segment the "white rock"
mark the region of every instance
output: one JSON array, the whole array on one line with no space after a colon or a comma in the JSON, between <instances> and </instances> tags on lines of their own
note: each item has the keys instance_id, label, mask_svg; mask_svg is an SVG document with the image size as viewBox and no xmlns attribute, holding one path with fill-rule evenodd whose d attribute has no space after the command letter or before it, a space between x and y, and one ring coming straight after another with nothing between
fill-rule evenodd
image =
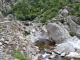
<instances>
[{"instance_id":1,"label":"white rock","mask_svg":"<svg viewBox=\"0 0 80 60\"><path fill-rule=\"evenodd\" d=\"M65 56L67 57L71 57L76 58L80 58L80 54L79 54L76 52L69 52L71 53Z\"/></svg>"},{"instance_id":2,"label":"white rock","mask_svg":"<svg viewBox=\"0 0 80 60\"><path fill-rule=\"evenodd\" d=\"M44 58L45 58L51 54L49 54L46 53L41 56Z\"/></svg>"},{"instance_id":3,"label":"white rock","mask_svg":"<svg viewBox=\"0 0 80 60\"><path fill-rule=\"evenodd\" d=\"M3 41L4 41L4 38L1 38L0 40Z\"/></svg>"},{"instance_id":4,"label":"white rock","mask_svg":"<svg viewBox=\"0 0 80 60\"><path fill-rule=\"evenodd\" d=\"M60 56L65 56L66 53L64 52L60 54L62 55Z\"/></svg>"},{"instance_id":5,"label":"white rock","mask_svg":"<svg viewBox=\"0 0 80 60\"><path fill-rule=\"evenodd\" d=\"M56 54L53 54L51 55L50 56L51 59L56 57Z\"/></svg>"},{"instance_id":6,"label":"white rock","mask_svg":"<svg viewBox=\"0 0 80 60\"><path fill-rule=\"evenodd\" d=\"M67 54L71 52L74 52L75 50L72 44L67 42L59 44L55 47L54 51L60 54L65 52L65 54Z\"/></svg>"},{"instance_id":7,"label":"white rock","mask_svg":"<svg viewBox=\"0 0 80 60\"><path fill-rule=\"evenodd\" d=\"M69 60L75 60L73 58Z\"/></svg>"},{"instance_id":8,"label":"white rock","mask_svg":"<svg viewBox=\"0 0 80 60\"><path fill-rule=\"evenodd\" d=\"M45 58L45 60L49 60L51 59Z\"/></svg>"},{"instance_id":9,"label":"white rock","mask_svg":"<svg viewBox=\"0 0 80 60\"><path fill-rule=\"evenodd\" d=\"M2 45L1 41L0 43L0 47Z\"/></svg>"}]
</instances>

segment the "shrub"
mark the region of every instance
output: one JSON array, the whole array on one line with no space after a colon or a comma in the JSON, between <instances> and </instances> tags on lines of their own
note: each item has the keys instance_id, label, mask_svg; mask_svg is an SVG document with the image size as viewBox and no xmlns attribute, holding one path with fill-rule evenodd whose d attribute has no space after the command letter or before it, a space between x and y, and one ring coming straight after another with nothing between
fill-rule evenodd
<instances>
[{"instance_id":1,"label":"shrub","mask_svg":"<svg viewBox=\"0 0 80 60\"><path fill-rule=\"evenodd\" d=\"M45 17L44 19L43 17L40 21L41 23L45 23L46 21Z\"/></svg>"},{"instance_id":2,"label":"shrub","mask_svg":"<svg viewBox=\"0 0 80 60\"><path fill-rule=\"evenodd\" d=\"M72 30L68 33L72 36L75 36L77 34Z\"/></svg>"},{"instance_id":3,"label":"shrub","mask_svg":"<svg viewBox=\"0 0 80 60\"><path fill-rule=\"evenodd\" d=\"M71 3L71 0L21 0L15 5L14 5L11 12L14 13L16 13L17 18L23 20L32 20L38 16L39 15L43 14L43 18L48 19L49 18L50 19L56 16L58 12L58 10L59 10L65 6ZM53 13L53 14L52 15L52 13ZM48 15L48 16L47 17L47 15ZM50 17L50 15L51 15L51 16Z\"/></svg>"},{"instance_id":4,"label":"shrub","mask_svg":"<svg viewBox=\"0 0 80 60\"><path fill-rule=\"evenodd\" d=\"M16 50L16 51L12 53L12 56L20 60L29 60L29 58L25 57L21 52L20 50Z\"/></svg>"},{"instance_id":5,"label":"shrub","mask_svg":"<svg viewBox=\"0 0 80 60\"><path fill-rule=\"evenodd\" d=\"M12 21L12 18L9 18L9 21Z\"/></svg>"},{"instance_id":6,"label":"shrub","mask_svg":"<svg viewBox=\"0 0 80 60\"><path fill-rule=\"evenodd\" d=\"M75 4L68 4L68 6L72 8L74 5Z\"/></svg>"}]
</instances>

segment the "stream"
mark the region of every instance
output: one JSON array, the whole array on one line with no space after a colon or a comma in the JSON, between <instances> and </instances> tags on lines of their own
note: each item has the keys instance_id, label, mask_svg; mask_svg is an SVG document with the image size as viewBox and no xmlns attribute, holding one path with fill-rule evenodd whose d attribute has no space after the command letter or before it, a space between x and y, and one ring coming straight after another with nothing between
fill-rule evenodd
<instances>
[{"instance_id":1,"label":"stream","mask_svg":"<svg viewBox=\"0 0 80 60\"><path fill-rule=\"evenodd\" d=\"M58 53L53 52L55 45L55 43L50 41L45 40L48 42L42 41L37 41L35 45L38 47L39 47L40 52L39 52L41 55L38 60L80 60L80 58L67 58L62 56L61 58L61 55L57 54Z\"/></svg>"}]
</instances>

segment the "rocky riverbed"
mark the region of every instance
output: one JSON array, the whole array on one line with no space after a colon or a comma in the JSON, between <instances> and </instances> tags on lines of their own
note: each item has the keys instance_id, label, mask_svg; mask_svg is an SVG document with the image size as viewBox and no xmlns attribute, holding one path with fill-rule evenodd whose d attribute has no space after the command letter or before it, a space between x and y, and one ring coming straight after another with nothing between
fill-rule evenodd
<instances>
[{"instance_id":1,"label":"rocky riverbed","mask_svg":"<svg viewBox=\"0 0 80 60\"><path fill-rule=\"evenodd\" d=\"M17 21L12 20L14 21L9 21L3 17L2 13L0 13L0 53L1 51L0 55L0 59L3 60L15 60L15 59L17 60L17 58L16 58L11 55L12 53L13 52L19 49L23 55L29 58L31 59L29 60L80 60L80 26L79 22L77 25L77 22L80 21L76 18L78 17L74 18L74 16L70 16L65 13L66 17L63 16L63 18L60 14L54 18L50 21L47 21L45 25L41 24L43 23L32 21L34 22L28 21L21 21L15 20ZM7 57L6 58L6 59L3 58ZM76 21L74 20L77 19ZM10 54L7 54L8 53Z\"/></svg>"}]
</instances>

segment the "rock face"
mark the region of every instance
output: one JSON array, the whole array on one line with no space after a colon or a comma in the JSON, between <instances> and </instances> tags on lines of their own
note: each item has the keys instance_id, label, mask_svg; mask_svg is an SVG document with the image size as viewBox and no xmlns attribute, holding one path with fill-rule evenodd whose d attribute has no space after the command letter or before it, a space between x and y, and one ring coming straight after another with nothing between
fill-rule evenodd
<instances>
[{"instance_id":1,"label":"rock face","mask_svg":"<svg viewBox=\"0 0 80 60\"><path fill-rule=\"evenodd\" d=\"M68 16L68 12L69 13L67 9L62 9L58 12L64 17Z\"/></svg>"},{"instance_id":2,"label":"rock face","mask_svg":"<svg viewBox=\"0 0 80 60\"><path fill-rule=\"evenodd\" d=\"M33 43L39 40L44 40L49 39L47 33L46 26L44 25L43 27L41 24L37 23L33 23L32 25L26 27L27 30L29 30L30 34L26 36L26 38L31 40Z\"/></svg>"},{"instance_id":3,"label":"rock face","mask_svg":"<svg viewBox=\"0 0 80 60\"><path fill-rule=\"evenodd\" d=\"M71 30L72 30L76 33L79 38L80 38L80 25L76 24L73 20L71 16L69 16L64 19L68 19L66 20L65 21L67 22L70 29Z\"/></svg>"},{"instance_id":4,"label":"rock face","mask_svg":"<svg viewBox=\"0 0 80 60\"><path fill-rule=\"evenodd\" d=\"M0 22L4 20L4 17L0 11Z\"/></svg>"},{"instance_id":5,"label":"rock face","mask_svg":"<svg viewBox=\"0 0 80 60\"><path fill-rule=\"evenodd\" d=\"M35 55L36 55L38 51L37 47L34 46L32 42L28 39L26 39L25 34L24 36L25 30L27 32L24 27L19 21L3 21L5 22L0 22L0 42L2 43L1 46L6 50L12 52L10 51L14 51L18 49L22 49L21 50L25 56L27 56L31 59L33 59Z\"/></svg>"},{"instance_id":6,"label":"rock face","mask_svg":"<svg viewBox=\"0 0 80 60\"><path fill-rule=\"evenodd\" d=\"M64 28L55 23L50 23L47 25L47 29L49 37L51 40L56 42L57 43L61 43L67 39L68 38L70 38L70 36L67 30Z\"/></svg>"},{"instance_id":7,"label":"rock face","mask_svg":"<svg viewBox=\"0 0 80 60\"><path fill-rule=\"evenodd\" d=\"M19 60L17 59L12 57L12 56L5 53L0 50L0 59L3 60Z\"/></svg>"},{"instance_id":8,"label":"rock face","mask_svg":"<svg viewBox=\"0 0 80 60\"><path fill-rule=\"evenodd\" d=\"M76 2L80 2L80 0L71 0L75 3Z\"/></svg>"},{"instance_id":9,"label":"rock face","mask_svg":"<svg viewBox=\"0 0 80 60\"><path fill-rule=\"evenodd\" d=\"M0 0L0 8L1 8L6 12L8 12L11 8L11 6L15 5L17 1L18 0L8 0L10 1L6 0Z\"/></svg>"}]
</instances>

